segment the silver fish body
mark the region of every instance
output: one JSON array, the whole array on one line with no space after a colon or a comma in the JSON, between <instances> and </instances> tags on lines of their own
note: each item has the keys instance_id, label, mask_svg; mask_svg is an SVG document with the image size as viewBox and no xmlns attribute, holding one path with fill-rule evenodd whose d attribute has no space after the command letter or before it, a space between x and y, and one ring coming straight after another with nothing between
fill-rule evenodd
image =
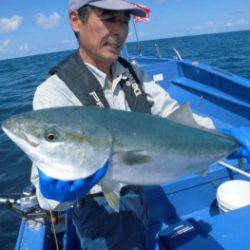
<instances>
[{"instance_id":1,"label":"silver fish body","mask_svg":"<svg viewBox=\"0 0 250 250\"><path fill-rule=\"evenodd\" d=\"M154 185L166 183L192 173L201 173L214 163L228 155L239 147L235 139L222 134L181 124L170 119L144 114L108 109L102 109L91 107L62 107L35 111L11 118L2 125L4 131L31 159L43 172L54 178L64 180L72 180L88 177L97 170L109 159L111 164L104 179L127 184L148 185Z\"/></svg>"}]
</instances>

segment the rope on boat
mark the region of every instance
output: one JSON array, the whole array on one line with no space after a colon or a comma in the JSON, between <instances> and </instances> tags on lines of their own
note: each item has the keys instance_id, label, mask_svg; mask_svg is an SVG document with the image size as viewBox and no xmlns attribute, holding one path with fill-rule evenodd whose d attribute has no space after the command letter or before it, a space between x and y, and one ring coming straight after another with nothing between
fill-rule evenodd
<instances>
[{"instance_id":1,"label":"rope on boat","mask_svg":"<svg viewBox=\"0 0 250 250\"><path fill-rule=\"evenodd\" d=\"M218 161L218 164L231 170L238 173L239 174L244 176L248 178L250 178L250 174L245 171L239 169L225 162L220 161L219 163Z\"/></svg>"},{"instance_id":2,"label":"rope on boat","mask_svg":"<svg viewBox=\"0 0 250 250\"><path fill-rule=\"evenodd\" d=\"M54 223L52 212L53 211L49 210L51 222L53 232L53 236L54 236L56 246L56 250L60 250L59 249L58 241L55 228Z\"/></svg>"}]
</instances>

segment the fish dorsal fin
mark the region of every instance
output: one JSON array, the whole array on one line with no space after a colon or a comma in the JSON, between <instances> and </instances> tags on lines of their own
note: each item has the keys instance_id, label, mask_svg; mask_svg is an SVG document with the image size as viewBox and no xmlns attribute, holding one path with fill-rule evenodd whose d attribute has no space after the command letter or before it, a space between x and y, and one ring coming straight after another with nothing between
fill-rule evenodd
<instances>
[{"instance_id":1,"label":"fish dorsal fin","mask_svg":"<svg viewBox=\"0 0 250 250\"><path fill-rule=\"evenodd\" d=\"M106 199L108 203L111 207L112 208L117 212L119 212L120 204L120 191L124 185L120 183L112 181L106 181L104 177L104 180L100 183L104 196Z\"/></svg>"},{"instance_id":2,"label":"fish dorsal fin","mask_svg":"<svg viewBox=\"0 0 250 250\"><path fill-rule=\"evenodd\" d=\"M185 125L196 128L201 128L201 127L195 120L193 116L193 113L191 108L189 104L190 103L186 103L180 107L168 116L167 118L171 120L172 121Z\"/></svg>"},{"instance_id":3,"label":"fish dorsal fin","mask_svg":"<svg viewBox=\"0 0 250 250\"><path fill-rule=\"evenodd\" d=\"M194 118L192 110L189 103L187 102L172 113L167 117L170 120L175 122L180 123L187 126L195 128L212 133L225 136L224 134L219 131L215 130L217 129L207 128L202 126L197 123Z\"/></svg>"}]
</instances>

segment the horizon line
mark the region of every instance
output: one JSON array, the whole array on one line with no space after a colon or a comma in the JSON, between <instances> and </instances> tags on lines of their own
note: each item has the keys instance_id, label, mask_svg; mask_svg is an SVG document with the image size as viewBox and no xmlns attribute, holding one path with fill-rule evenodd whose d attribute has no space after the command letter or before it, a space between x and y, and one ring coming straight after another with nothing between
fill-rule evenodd
<instances>
[{"instance_id":1,"label":"horizon line","mask_svg":"<svg viewBox=\"0 0 250 250\"><path fill-rule=\"evenodd\" d=\"M198 34L184 35L169 37L162 38L158 38L142 40L139 41L140 43L152 41L157 40L173 39L178 38L182 38L198 36L211 35L221 34L230 33L245 32L250 31L250 29L245 29L247 30L228 31L217 32L207 33ZM71 48L73 49L61 50L57 50L49 52L44 53L40 53L24 56L8 58L3 58L2 60L0 57L0 61L4 61L11 60L19 59L29 57L41 56L56 53L68 52L76 50L78 48ZM137 41L127 41L126 44L132 44L137 43Z\"/></svg>"}]
</instances>

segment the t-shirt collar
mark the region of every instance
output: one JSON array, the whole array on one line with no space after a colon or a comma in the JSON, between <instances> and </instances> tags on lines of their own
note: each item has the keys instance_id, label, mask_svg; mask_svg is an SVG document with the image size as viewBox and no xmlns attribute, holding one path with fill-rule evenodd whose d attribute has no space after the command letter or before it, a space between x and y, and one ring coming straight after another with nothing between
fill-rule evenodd
<instances>
[{"instance_id":1,"label":"t-shirt collar","mask_svg":"<svg viewBox=\"0 0 250 250\"><path fill-rule=\"evenodd\" d=\"M112 66L111 71L112 69L113 83L112 89L113 89L114 91L121 79L127 79L127 69L117 61L115 61ZM88 63L85 63L98 79L100 84L103 89L107 88L107 76L104 72L100 70L96 67Z\"/></svg>"}]
</instances>

